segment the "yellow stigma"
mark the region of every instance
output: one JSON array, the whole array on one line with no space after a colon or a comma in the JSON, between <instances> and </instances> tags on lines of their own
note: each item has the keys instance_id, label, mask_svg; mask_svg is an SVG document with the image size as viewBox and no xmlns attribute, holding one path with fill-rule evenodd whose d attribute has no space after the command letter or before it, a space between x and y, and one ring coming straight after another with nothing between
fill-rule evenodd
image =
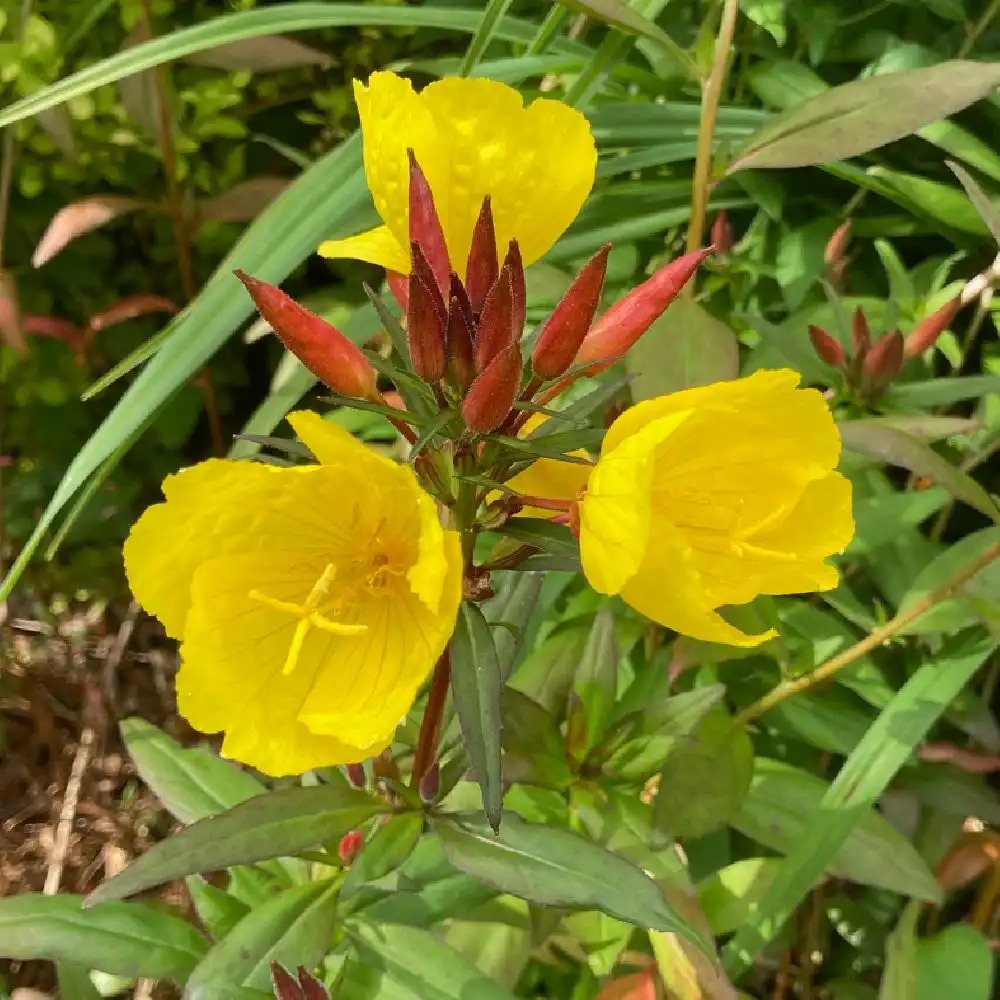
<instances>
[{"instance_id":1,"label":"yellow stigma","mask_svg":"<svg viewBox=\"0 0 1000 1000\"><path fill-rule=\"evenodd\" d=\"M282 669L284 675L291 673L297 664L306 636L313 627L338 635L356 635L367 631L367 625L338 623L321 613L320 608L328 596L337 571L333 563L329 563L313 586L303 604L280 600L269 596L256 589L249 592L251 598L277 610L291 615L299 619Z\"/></svg>"}]
</instances>

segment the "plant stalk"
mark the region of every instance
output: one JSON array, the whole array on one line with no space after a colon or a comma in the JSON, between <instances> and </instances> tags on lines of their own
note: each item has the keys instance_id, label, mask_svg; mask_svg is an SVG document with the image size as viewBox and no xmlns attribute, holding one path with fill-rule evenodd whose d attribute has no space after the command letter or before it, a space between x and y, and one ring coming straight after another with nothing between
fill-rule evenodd
<instances>
[{"instance_id":1,"label":"plant stalk","mask_svg":"<svg viewBox=\"0 0 1000 1000\"><path fill-rule=\"evenodd\" d=\"M806 674L784 680L768 693L736 715L733 721L734 728L744 728L752 721L795 695L811 689L831 679L835 674L902 632L905 627L951 596L980 571L1000 556L1000 541L990 546L977 558L964 566L947 581L895 616L883 626L875 629L863 639Z\"/></svg>"},{"instance_id":2,"label":"plant stalk","mask_svg":"<svg viewBox=\"0 0 1000 1000\"><path fill-rule=\"evenodd\" d=\"M442 725L443 713L450 685L451 669L450 647L446 647L435 667L428 695L427 705L422 720L415 752L410 784L411 788L417 788L422 778L432 763L436 754Z\"/></svg>"}]
</instances>

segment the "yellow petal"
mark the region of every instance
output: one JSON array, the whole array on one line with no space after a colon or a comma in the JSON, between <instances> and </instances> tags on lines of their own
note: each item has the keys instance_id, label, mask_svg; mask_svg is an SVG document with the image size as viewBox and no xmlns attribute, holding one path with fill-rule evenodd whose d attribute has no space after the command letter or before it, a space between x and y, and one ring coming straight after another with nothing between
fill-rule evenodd
<instances>
[{"instance_id":1,"label":"yellow petal","mask_svg":"<svg viewBox=\"0 0 1000 1000\"><path fill-rule=\"evenodd\" d=\"M341 466L362 470L364 475L382 478L387 474L398 478L407 476L407 469L364 444L342 427L325 419L313 411L302 410L289 413L286 418L300 439L323 465Z\"/></svg>"},{"instance_id":2,"label":"yellow petal","mask_svg":"<svg viewBox=\"0 0 1000 1000\"><path fill-rule=\"evenodd\" d=\"M424 604L431 613L436 614L440 608L445 584L452 572L455 561L461 568L460 538L456 532L443 530L435 501L417 486L417 498L420 522L420 535L417 560L409 569L407 577L411 590ZM462 574L459 568L458 578Z\"/></svg>"},{"instance_id":3,"label":"yellow petal","mask_svg":"<svg viewBox=\"0 0 1000 1000\"><path fill-rule=\"evenodd\" d=\"M378 213L401 247L408 246L408 149L412 149L431 186L454 269L463 274L473 231L485 195L491 196L499 254L502 258L510 239L517 237L525 265L541 257L576 217L594 182L596 151L588 123L580 113L556 101L537 99L525 109L518 91L491 80L450 78L432 83L417 96L409 82L389 72L372 73L367 86L355 83L355 94L361 118L366 176ZM408 254L405 262L391 269L409 273Z\"/></svg>"},{"instance_id":4,"label":"yellow petal","mask_svg":"<svg viewBox=\"0 0 1000 1000\"><path fill-rule=\"evenodd\" d=\"M583 569L591 585L601 593L617 593L638 570L643 560L651 529L652 487L658 445L681 427L691 414L684 412L657 419L618 445L610 454L603 454L591 473L586 494L581 505L580 551Z\"/></svg>"},{"instance_id":5,"label":"yellow petal","mask_svg":"<svg viewBox=\"0 0 1000 1000\"><path fill-rule=\"evenodd\" d=\"M776 634L773 630L757 635L747 635L728 623L713 610L716 605L701 579L683 535L667 521L659 517L650 531L649 542L640 568L628 581L621 593L622 598L643 615L675 631L701 640L745 647L757 645Z\"/></svg>"},{"instance_id":6,"label":"yellow petal","mask_svg":"<svg viewBox=\"0 0 1000 1000\"><path fill-rule=\"evenodd\" d=\"M359 260L381 266L389 270L407 274L410 269L409 255L404 245L400 244L387 226L380 226L351 237L324 241L317 250L320 255L332 259L348 259Z\"/></svg>"}]
</instances>

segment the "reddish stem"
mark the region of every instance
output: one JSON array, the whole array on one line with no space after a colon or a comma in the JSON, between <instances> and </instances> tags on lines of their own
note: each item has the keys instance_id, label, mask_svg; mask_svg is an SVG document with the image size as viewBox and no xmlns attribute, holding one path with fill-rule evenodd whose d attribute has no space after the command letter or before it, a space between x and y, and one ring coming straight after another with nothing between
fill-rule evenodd
<instances>
[{"instance_id":1,"label":"reddish stem","mask_svg":"<svg viewBox=\"0 0 1000 1000\"><path fill-rule=\"evenodd\" d=\"M416 788L435 757L442 726L443 713L450 684L451 668L450 647L446 647L435 667L428 695L427 703L419 733L410 782L411 787Z\"/></svg>"}]
</instances>

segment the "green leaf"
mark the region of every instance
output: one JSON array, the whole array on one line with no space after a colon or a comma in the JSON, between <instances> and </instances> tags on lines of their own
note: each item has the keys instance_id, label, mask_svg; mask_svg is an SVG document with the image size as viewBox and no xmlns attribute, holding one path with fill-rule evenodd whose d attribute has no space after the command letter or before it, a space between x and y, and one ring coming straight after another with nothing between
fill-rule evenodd
<instances>
[{"instance_id":1,"label":"green leaf","mask_svg":"<svg viewBox=\"0 0 1000 1000\"><path fill-rule=\"evenodd\" d=\"M664 761L654 804L654 817L657 828L675 836L697 837L723 826L739 808L750 786L753 770L753 747L745 731L734 729L731 718L725 711L717 710L706 716L690 736L677 744Z\"/></svg>"},{"instance_id":2,"label":"green leaf","mask_svg":"<svg viewBox=\"0 0 1000 1000\"><path fill-rule=\"evenodd\" d=\"M5 958L21 961L37 959L71 963L115 975L169 979L182 984L207 949L207 943L191 924L159 905L145 902L111 903L83 912L82 897L69 894L49 895L26 893L0 900L0 950Z\"/></svg>"},{"instance_id":3,"label":"green leaf","mask_svg":"<svg viewBox=\"0 0 1000 1000\"><path fill-rule=\"evenodd\" d=\"M502 804L500 722L500 702L502 687L500 668L491 630L480 608L465 601L461 606L451 645L452 670L451 687L465 744L475 776L480 785L486 817L494 830L498 829Z\"/></svg>"},{"instance_id":4,"label":"green leaf","mask_svg":"<svg viewBox=\"0 0 1000 1000\"><path fill-rule=\"evenodd\" d=\"M886 389L885 401L894 407L922 409L939 406L944 406L967 399L977 399L1000 391L1000 375L975 375L933 379L926 381L893 383Z\"/></svg>"},{"instance_id":5,"label":"green leaf","mask_svg":"<svg viewBox=\"0 0 1000 1000\"><path fill-rule=\"evenodd\" d=\"M232 929L251 910L248 905L229 892L215 886L200 876L188 876L184 881L199 920L212 937L217 940L227 935Z\"/></svg>"},{"instance_id":6,"label":"green leaf","mask_svg":"<svg viewBox=\"0 0 1000 1000\"><path fill-rule=\"evenodd\" d=\"M699 882L697 888L699 902L715 936L730 934L745 923L759 900L774 878L781 864L779 858L749 857L726 866Z\"/></svg>"},{"instance_id":7,"label":"green leaf","mask_svg":"<svg viewBox=\"0 0 1000 1000\"><path fill-rule=\"evenodd\" d=\"M582 657L575 676L573 688L582 703L584 715L586 748L591 749L600 742L614 707L618 681L619 652L615 634L615 619L610 603L605 601L595 616Z\"/></svg>"},{"instance_id":8,"label":"green leaf","mask_svg":"<svg viewBox=\"0 0 1000 1000\"><path fill-rule=\"evenodd\" d=\"M413 851L423 831L423 816L418 813L402 813L389 818L387 822L378 826L372 838L365 843L353 862L341 889L341 897L346 900L368 883L379 880L402 865Z\"/></svg>"},{"instance_id":9,"label":"green leaf","mask_svg":"<svg viewBox=\"0 0 1000 1000\"><path fill-rule=\"evenodd\" d=\"M0 115L0 128L36 114L99 87L193 53L254 37L295 31L337 27L388 27L411 28L424 27L472 34L478 29L482 16L481 10L444 5L402 6L302 0L298 2L269 5L265 8L232 13L184 28L178 28L151 41L134 46L84 69L7 107ZM506 17L497 28L496 37L503 40L526 43L534 36L535 26L526 21ZM561 51L579 51L582 47L560 42L554 46Z\"/></svg>"},{"instance_id":10,"label":"green leaf","mask_svg":"<svg viewBox=\"0 0 1000 1000\"><path fill-rule=\"evenodd\" d=\"M514 1000L513 994L485 976L470 962L426 931L400 925L376 925L363 920L349 920L343 928L365 964L380 970L388 977L424 1000ZM387 995L380 991L378 997Z\"/></svg>"},{"instance_id":11,"label":"green leaf","mask_svg":"<svg viewBox=\"0 0 1000 1000\"><path fill-rule=\"evenodd\" d=\"M123 742L140 776L174 817L186 824L224 811L264 792L266 788L251 775L204 747L185 749L160 729L139 718L130 718L122 721L120 726Z\"/></svg>"},{"instance_id":12,"label":"green leaf","mask_svg":"<svg viewBox=\"0 0 1000 1000\"><path fill-rule=\"evenodd\" d=\"M505 813L501 831L496 837L470 818L453 821L443 818L431 821L453 866L505 892L536 903L555 907L595 908L639 927L680 932L708 951L706 944L669 906L655 882L628 861L577 834L558 828L527 823L514 814Z\"/></svg>"},{"instance_id":13,"label":"green leaf","mask_svg":"<svg viewBox=\"0 0 1000 1000\"><path fill-rule=\"evenodd\" d=\"M885 967L879 992L879 1000L916 1000L916 932L920 911L919 906L912 902L905 907L897 925L887 940Z\"/></svg>"},{"instance_id":14,"label":"green leaf","mask_svg":"<svg viewBox=\"0 0 1000 1000\"><path fill-rule=\"evenodd\" d=\"M496 596L482 605L484 615L492 628L502 684L506 682L517 665L519 654L524 645L527 630L532 617L537 608L543 582L542 573L499 574L494 578L500 581ZM504 628L495 628L500 623L504 623Z\"/></svg>"},{"instance_id":15,"label":"green leaf","mask_svg":"<svg viewBox=\"0 0 1000 1000\"><path fill-rule=\"evenodd\" d=\"M97 990L90 977L88 966L65 962L58 962L57 967L58 991L59 1000L101 1000L101 995Z\"/></svg>"},{"instance_id":16,"label":"green leaf","mask_svg":"<svg viewBox=\"0 0 1000 1000\"><path fill-rule=\"evenodd\" d=\"M625 368L635 376L632 385L633 398L637 401L652 398L683 389L736 378L739 372L738 340L730 327L712 315L692 298L681 296L653 324L626 356Z\"/></svg>"},{"instance_id":17,"label":"green leaf","mask_svg":"<svg viewBox=\"0 0 1000 1000\"><path fill-rule=\"evenodd\" d=\"M502 740L505 753L504 768L507 781L524 781L550 788L566 788L574 782L574 776L566 760L564 740L555 717L536 702L521 692L509 687L504 690L502 700Z\"/></svg>"},{"instance_id":18,"label":"green leaf","mask_svg":"<svg viewBox=\"0 0 1000 1000\"><path fill-rule=\"evenodd\" d=\"M785 0L740 0L740 8L748 18L771 35L779 47L784 45L787 37L787 30L785 20Z\"/></svg>"},{"instance_id":19,"label":"green leaf","mask_svg":"<svg viewBox=\"0 0 1000 1000\"><path fill-rule=\"evenodd\" d=\"M497 534L512 538L524 544L533 546L544 552L563 557L574 559L579 557L579 545L568 526L554 523L544 518L515 517L510 519L503 527L497 530Z\"/></svg>"},{"instance_id":20,"label":"green leaf","mask_svg":"<svg viewBox=\"0 0 1000 1000\"><path fill-rule=\"evenodd\" d=\"M946 928L932 937L918 940L916 950L916 1000L939 1000L943 997L953 1000L989 1000L993 996L994 962L990 943L979 930L967 923L957 923Z\"/></svg>"},{"instance_id":21,"label":"green leaf","mask_svg":"<svg viewBox=\"0 0 1000 1000\"><path fill-rule=\"evenodd\" d=\"M323 880L284 890L247 914L228 935L212 947L193 971L184 991L185 1000L230 1000L244 990L270 990L270 962L276 961L287 967L314 967L330 948L337 917L337 880Z\"/></svg>"},{"instance_id":22,"label":"green leaf","mask_svg":"<svg viewBox=\"0 0 1000 1000\"><path fill-rule=\"evenodd\" d=\"M847 760L815 809L803 810L804 826L777 876L750 920L727 946L724 957L729 973L747 969L760 948L774 935L834 858L855 854L849 847L853 835L873 816L871 808L934 724L995 648L995 641L966 635L946 642L937 654L926 659L880 715ZM902 880L899 892L936 901L942 893L931 872L915 870ZM908 850L923 864L908 842L897 834L898 844L881 863L882 872L898 865L901 851Z\"/></svg>"},{"instance_id":23,"label":"green leaf","mask_svg":"<svg viewBox=\"0 0 1000 1000\"><path fill-rule=\"evenodd\" d=\"M917 174L894 170L881 166L872 166L867 172L869 176L876 179L896 197L892 198L905 207L924 215L942 225L975 235L989 235L989 231L978 213L959 189L952 185L942 183Z\"/></svg>"},{"instance_id":24,"label":"green leaf","mask_svg":"<svg viewBox=\"0 0 1000 1000\"><path fill-rule=\"evenodd\" d=\"M1000 211L968 172L961 166L951 161L946 162L961 183L966 193L983 222L989 230L1000 246Z\"/></svg>"},{"instance_id":25,"label":"green leaf","mask_svg":"<svg viewBox=\"0 0 1000 1000\"><path fill-rule=\"evenodd\" d=\"M924 442L933 442L964 434L970 434L983 429L983 424L979 421L965 418L921 413L911 414L890 414L879 417L863 418L850 422L857 425L893 428ZM942 378L942 382L950 381Z\"/></svg>"},{"instance_id":26,"label":"green leaf","mask_svg":"<svg viewBox=\"0 0 1000 1000\"><path fill-rule=\"evenodd\" d=\"M253 798L218 815L202 819L169 838L156 844L119 874L101 885L86 898L88 907L111 899L118 899L179 877L294 854L355 828L374 816L387 811L387 804L353 788L326 786L284 789Z\"/></svg>"},{"instance_id":27,"label":"green leaf","mask_svg":"<svg viewBox=\"0 0 1000 1000\"><path fill-rule=\"evenodd\" d=\"M782 168L823 164L857 156L916 132L924 126L955 113L993 92L1000 84L1000 67L996 63L950 60L931 67L862 78L820 93L766 123L747 143L741 155L731 165L730 172L748 168Z\"/></svg>"},{"instance_id":28,"label":"green leaf","mask_svg":"<svg viewBox=\"0 0 1000 1000\"><path fill-rule=\"evenodd\" d=\"M917 475L928 477L956 498L965 502L995 521L1000 520L1000 514L988 493L972 478L951 464L926 444L892 427L849 421L838 425L845 449L874 459L905 468Z\"/></svg>"}]
</instances>

